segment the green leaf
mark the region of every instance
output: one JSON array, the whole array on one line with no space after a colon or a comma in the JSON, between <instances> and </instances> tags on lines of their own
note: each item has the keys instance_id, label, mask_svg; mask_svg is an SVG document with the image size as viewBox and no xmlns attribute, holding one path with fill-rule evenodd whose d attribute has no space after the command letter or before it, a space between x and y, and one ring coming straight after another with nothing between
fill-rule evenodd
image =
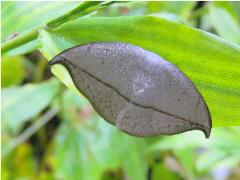
<instances>
[{"instance_id":1,"label":"green leaf","mask_svg":"<svg viewBox=\"0 0 240 180\"><path fill-rule=\"evenodd\" d=\"M59 129L55 140L56 146L55 156L56 162L56 177L66 179L100 179L104 172L110 170L115 170L121 167L128 178L134 180L145 179L146 175L146 166L144 157L145 155L146 144L144 139L129 136L119 131L107 123L93 112L89 103L83 98L69 91L66 91L63 96L63 114L64 122Z\"/></svg>"},{"instance_id":2,"label":"green leaf","mask_svg":"<svg viewBox=\"0 0 240 180\"><path fill-rule=\"evenodd\" d=\"M213 2L207 7L209 7L209 11L210 19L213 25L213 26L218 34L226 39L236 43L240 44L240 23L239 23L235 13L233 7L230 3L231 2Z\"/></svg>"},{"instance_id":3,"label":"green leaf","mask_svg":"<svg viewBox=\"0 0 240 180\"><path fill-rule=\"evenodd\" d=\"M17 33L22 33L37 26L42 25L48 20L55 18L61 15L74 7L80 3L78 2L26 2L22 1L16 2L17 1L13 1L9 2L1 2L2 7L1 10L2 24L1 28L2 36L1 35L2 41L12 34Z\"/></svg>"},{"instance_id":4,"label":"green leaf","mask_svg":"<svg viewBox=\"0 0 240 180\"><path fill-rule=\"evenodd\" d=\"M59 91L60 87L59 82L54 79L43 83L37 84L30 84L20 87L14 87L1 90L2 102L1 100L2 106L1 110L2 118L2 122L3 132L10 132L14 134L17 134L23 125L24 122L35 116L39 113L45 108L49 105L54 97Z\"/></svg>"},{"instance_id":5,"label":"green leaf","mask_svg":"<svg viewBox=\"0 0 240 180\"><path fill-rule=\"evenodd\" d=\"M200 132L192 131L191 132L187 132L183 134L175 135L167 137L165 137L162 139L154 143L153 143L149 149L150 151L154 151L158 150L163 151L171 150L180 151L186 149L192 149L200 145L204 144L209 140L203 139L203 135L201 138L201 134Z\"/></svg>"},{"instance_id":6,"label":"green leaf","mask_svg":"<svg viewBox=\"0 0 240 180\"><path fill-rule=\"evenodd\" d=\"M6 57L2 58L1 62L2 74L2 80L1 78L2 83L2 87L6 87L14 85L17 85L21 83L24 78L24 70L23 61L25 60L23 57L19 56L15 56L13 57Z\"/></svg>"},{"instance_id":7,"label":"green leaf","mask_svg":"<svg viewBox=\"0 0 240 180\"><path fill-rule=\"evenodd\" d=\"M159 18L147 16L132 16L134 17L92 18L82 18L65 24L53 31L47 32L43 30L40 34L40 38L43 47L41 51L49 60L62 51L75 45L93 42L110 41L116 41L130 43L154 52L158 54L162 57L178 66L193 82L197 87L204 98L210 110L214 127L219 126L223 126L240 125L240 115L239 111L240 103L240 85L239 81L240 75L240 68L238 68L240 59L240 47L223 40L211 34L195 29ZM55 75L72 89L74 86L66 70L60 65L56 65L52 70Z\"/></svg>"}]
</instances>

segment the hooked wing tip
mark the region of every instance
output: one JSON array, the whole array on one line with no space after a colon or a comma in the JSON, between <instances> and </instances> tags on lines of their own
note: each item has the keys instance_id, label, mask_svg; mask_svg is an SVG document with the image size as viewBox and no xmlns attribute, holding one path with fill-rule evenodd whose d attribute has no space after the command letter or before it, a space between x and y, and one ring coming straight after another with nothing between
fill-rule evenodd
<instances>
[{"instance_id":1,"label":"hooked wing tip","mask_svg":"<svg viewBox=\"0 0 240 180\"><path fill-rule=\"evenodd\" d=\"M53 59L47 63L50 65L53 65L57 63L57 60L55 59Z\"/></svg>"},{"instance_id":2,"label":"hooked wing tip","mask_svg":"<svg viewBox=\"0 0 240 180\"><path fill-rule=\"evenodd\" d=\"M55 56L55 57L47 63L50 65L52 65L56 64L61 63L63 59L62 58L61 56Z\"/></svg>"},{"instance_id":3,"label":"hooked wing tip","mask_svg":"<svg viewBox=\"0 0 240 180\"><path fill-rule=\"evenodd\" d=\"M208 122L209 122L207 126L206 125L204 126L199 127L199 126L193 129L199 130L203 132L206 138L209 138L211 133L212 124L211 120L211 116L208 120Z\"/></svg>"},{"instance_id":4,"label":"hooked wing tip","mask_svg":"<svg viewBox=\"0 0 240 180\"><path fill-rule=\"evenodd\" d=\"M209 128L205 127L205 128L200 129L205 135L206 138L209 138L210 136L211 130L210 126Z\"/></svg>"},{"instance_id":5,"label":"hooked wing tip","mask_svg":"<svg viewBox=\"0 0 240 180\"><path fill-rule=\"evenodd\" d=\"M202 126L204 127L199 130L202 130L204 133L206 138L209 138L210 136L211 131L212 127L212 121L211 117L210 112L207 105L205 101L204 100L205 104L204 102L205 105L207 117L206 118L207 124L206 122L205 126Z\"/></svg>"}]
</instances>

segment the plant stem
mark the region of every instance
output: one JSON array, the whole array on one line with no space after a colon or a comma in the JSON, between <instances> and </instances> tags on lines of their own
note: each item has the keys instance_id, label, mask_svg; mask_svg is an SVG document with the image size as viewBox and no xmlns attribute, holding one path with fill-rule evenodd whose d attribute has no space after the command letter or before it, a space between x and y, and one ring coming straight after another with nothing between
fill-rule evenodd
<instances>
[{"instance_id":1,"label":"plant stem","mask_svg":"<svg viewBox=\"0 0 240 180\"><path fill-rule=\"evenodd\" d=\"M17 36L17 37L2 44L1 49L1 53L3 53L9 51L9 50L17 47L21 45L31 41L37 38L38 36L38 32L40 28L41 30L41 27L38 27L26 33L19 36Z\"/></svg>"},{"instance_id":2,"label":"plant stem","mask_svg":"<svg viewBox=\"0 0 240 180\"><path fill-rule=\"evenodd\" d=\"M28 139L38 130L42 127L48 122L58 113L59 109L55 107L53 107L42 116L42 117L38 119L28 128L14 140L7 146L5 151L2 154L2 156L5 156L13 150L19 145L26 141Z\"/></svg>"},{"instance_id":3,"label":"plant stem","mask_svg":"<svg viewBox=\"0 0 240 180\"><path fill-rule=\"evenodd\" d=\"M99 1L93 1L87 2L89 1L81 3L79 6L78 6L65 14L57 18L52 20L47 23L47 27L51 29L57 27L62 24L68 21L76 18L87 14L88 13L84 13L85 10L91 7L99 5L99 4L103 2Z\"/></svg>"}]
</instances>

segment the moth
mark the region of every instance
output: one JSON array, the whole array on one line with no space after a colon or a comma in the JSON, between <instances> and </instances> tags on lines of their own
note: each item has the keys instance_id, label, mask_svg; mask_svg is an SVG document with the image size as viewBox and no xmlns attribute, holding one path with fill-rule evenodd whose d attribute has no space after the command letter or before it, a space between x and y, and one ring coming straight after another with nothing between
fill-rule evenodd
<instances>
[{"instance_id":1,"label":"moth","mask_svg":"<svg viewBox=\"0 0 240 180\"><path fill-rule=\"evenodd\" d=\"M122 131L128 134L136 136L145 137L160 135L167 135L176 134L191 130L200 130L204 132L207 139L210 135L211 129L211 117L207 105L198 90L187 76L173 64L165 60L156 54L140 47L129 44L117 42L102 42L98 43L92 43L73 47L62 52L53 58L49 63L50 65L61 64L65 66L69 72L75 85L82 94L86 96L100 116L101 116L108 122L114 125Z\"/></svg>"}]
</instances>

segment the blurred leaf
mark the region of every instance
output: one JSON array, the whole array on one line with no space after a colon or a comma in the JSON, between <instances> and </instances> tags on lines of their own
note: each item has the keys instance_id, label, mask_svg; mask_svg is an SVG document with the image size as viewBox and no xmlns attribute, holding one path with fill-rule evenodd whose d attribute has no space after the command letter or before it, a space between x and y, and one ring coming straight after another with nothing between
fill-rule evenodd
<instances>
[{"instance_id":1,"label":"blurred leaf","mask_svg":"<svg viewBox=\"0 0 240 180\"><path fill-rule=\"evenodd\" d=\"M84 106L86 100L79 96L67 91L63 97L63 104L69 104L70 106L66 105L64 109L66 115L68 115L68 121L64 121L57 133L56 140L56 151L55 155L56 161L56 177L66 179L99 179L106 170L115 170L120 167L121 167L129 178L134 180L145 179L146 175L146 166L144 158L146 145L144 139L132 137L118 131L117 129L106 123L89 108L89 104Z\"/></svg>"},{"instance_id":2,"label":"blurred leaf","mask_svg":"<svg viewBox=\"0 0 240 180\"><path fill-rule=\"evenodd\" d=\"M209 21L210 17L210 15L206 13L205 13L200 16L201 22L199 26L201 27L199 28L205 31L212 32L213 30L213 25L211 21Z\"/></svg>"},{"instance_id":3,"label":"blurred leaf","mask_svg":"<svg viewBox=\"0 0 240 180\"><path fill-rule=\"evenodd\" d=\"M153 143L149 149L151 151L159 150L164 151L169 150L173 150L177 151L187 149L191 149L206 143L206 141L210 141L208 140L206 140L203 135L199 132L195 131L190 131L192 132L187 132L183 134L181 134L170 136L165 137L161 139L161 140L154 143Z\"/></svg>"},{"instance_id":4,"label":"blurred leaf","mask_svg":"<svg viewBox=\"0 0 240 180\"><path fill-rule=\"evenodd\" d=\"M192 10L196 3L197 2L184 1L180 2L171 2L167 1L155 2L151 1L147 3L147 7L148 9L147 13L155 13L164 12L172 14L186 18L189 14L191 10Z\"/></svg>"},{"instance_id":5,"label":"blurred leaf","mask_svg":"<svg viewBox=\"0 0 240 180\"><path fill-rule=\"evenodd\" d=\"M161 18L171 21L181 23L182 22L182 18L181 17L171 13L161 12L162 13L157 13L151 14L151 15Z\"/></svg>"},{"instance_id":6,"label":"blurred leaf","mask_svg":"<svg viewBox=\"0 0 240 180\"><path fill-rule=\"evenodd\" d=\"M211 169L217 166L233 167L240 162L240 151L239 140L240 128L239 127L235 128L220 128L214 129L209 140L205 140L199 136L199 132L186 132L186 133L173 136L165 137L154 144L150 146L150 151L164 151L168 150L172 151L179 160L186 171L189 177L194 179L196 178L195 165L198 172L203 172L208 173L210 168Z\"/></svg>"},{"instance_id":7,"label":"blurred leaf","mask_svg":"<svg viewBox=\"0 0 240 180\"><path fill-rule=\"evenodd\" d=\"M209 168L213 166L213 164L217 162L217 161L225 158L226 154L227 153L221 150L215 151L210 151L212 150L205 152L204 154L199 157L197 163L196 162L196 167L198 171L209 170Z\"/></svg>"},{"instance_id":8,"label":"blurred leaf","mask_svg":"<svg viewBox=\"0 0 240 180\"><path fill-rule=\"evenodd\" d=\"M238 16L238 12L237 11L239 10L235 9L235 5L237 7L239 4L239 2L235 2L227 1L229 2L214 1L216 2L212 2L210 3L217 7L222 8L228 12L231 16L232 18L236 20L237 23Z\"/></svg>"},{"instance_id":9,"label":"blurred leaf","mask_svg":"<svg viewBox=\"0 0 240 180\"><path fill-rule=\"evenodd\" d=\"M31 52L39 48L40 44L38 40L36 39L37 40L30 41L30 42L16 48L12 49L11 50L4 53L4 56L10 56L23 55Z\"/></svg>"},{"instance_id":10,"label":"blurred leaf","mask_svg":"<svg viewBox=\"0 0 240 180\"><path fill-rule=\"evenodd\" d=\"M107 2L101 1L85 1L87 2L83 2L79 5L73 9L61 16L46 23L47 27L52 29L53 28L57 27L64 23L86 15L91 14L91 13L96 11L97 10L110 5L113 3L115 3L114 1L110 2L112 1Z\"/></svg>"},{"instance_id":11,"label":"blurred leaf","mask_svg":"<svg viewBox=\"0 0 240 180\"><path fill-rule=\"evenodd\" d=\"M169 169L162 163L156 163L158 164L154 164L152 168L152 180L158 180L162 179L169 180L174 180L181 179Z\"/></svg>"},{"instance_id":12,"label":"blurred leaf","mask_svg":"<svg viewBox=\"0 0 240 180\"><path fill-rule=\"evenodd\" d=\"M45 145L44 154L43 159L42 157L41 162L38 169L37 179L40 180L51 180L55 179L54 176L55 167L54 166L54 159L53 154L55 146L55 145L52 140L49 144Z\"/></svg>"},{"instance_id":13,"label":"blurred leaf","mask_svg":"<svg viewBox=\"0 0 240 180\"><path fill-rule=\"evenodd\" d=\"M2 116L2 122L3 132L10 132L15 134L19 132L24 122L25 122L42 111L43 109L47 107L54 97L59 91L59 82L55 80L57 79L53 79L46 82L38 84L31 84L20 87L16 87L4 89L1 92L2 100L1 102L2 106L1 110Z\"/></svg>"},{"instance_id":14,"label":"blurred leaf","mask_svg":"<svg viewBox=\"0 0 240 180\"><path fill-rule=\"evenodd\" d=\"M117 169L119 170L113 170L115 171L111 170L107 171L102 175L101 180L122 180L124 179L124 175L121 169Z\"/></svg>"},{"instance_id":15,"label":"blurred leaf","mask_svg":"<svg viewBox=\"0 0 240 180\"><path fill-rule=\"evenodd\" d=\"M181 164L184 170L184 175L189 179L196 179L197 177L197 175L195 171L195 166L196 155L194 151L194 148L193 148L190 147L179 150L174 150L174 153L177 158Z\"/></svg>"},{"instance_id":16,"label":"blurred leaf","mask_svg":"<svg viewBox=\"0 0 240 180\"><path fill-rule=\"evenodd\" d=\"M234 15L234 10L230 3L231 2L212 2L209 6L210 15L210 19L212 22L214 27L218 34L226 39L236 43L240 44L240 24L237 20L235 13Z\"/></svg>"},{"instance_id":17,"label":"blurred leaf","mask_svg":"<svg viewBox=\"0 0 240 180\"><path fill-rule=\"evenodd\" d=\"M30 145L28 144L23 144L16 149L8 156L3 159L2 160L2 164L4 171L2 175L3 180L16 179L34 179L35 176L37 171L37 165L35 159L34 159L32 150Z\"/></svg>"},{"instance_id":18,"label":"blurred leaf","mask_svg":"<svg viewBox=\"0 0 240 180\"><path fill-rule=\"evenodd\" d=\"M202 154L199 158L196 163L197 167L200 171L208 170L210 168L214 168L218 166L221 166L227 168L231 168L235 166L239 163L240 163L240 148L239 144L240 138L240 127L232 127L225 129L226 128L218 129L214 134L214 138L212 138L209 142L202 145L204 147L208 150Z\"/></svg>"},{"instance_id":19,"label":"blurred leaf","mask_svg":"<svg viewBox=\"0 0 240 180\"><path fill-rule=\"evenodd\" d=\"M172 21L179 22L187 24L189 24L188 20L187 19L196 3L197 2L173 2L165 1L167 2L162 1L157 2L145 1L131 1L129 2L124 4L120 3L115 4L110 7L98 12L94 15L92 16L120 16L118 15L125 16L150 15L148 14L150 14L154 16L164 18Z\"/></svg>"},{"instance_id":20,"label":"blurred leaf","mask_svg":"<svg viewBox=\"0 0 240 180\"><path fill-rule=\"evenodd\" d=\"M75 45L83 44L92 42L111 41L119 41L133 44L154 52L158 54L165 59L177 65L194 83L200 91L209 107L213 122L213 126L221 126L240 125L240 112L239 114L240 100L240 85L239 81L240 75L240 69L237 67L240 59L240 47L236 45L227 42L213 35L179 24L158 18L146 16L137 16L133 17L96 18L83 18L67 23L51 32L41 31L40 35L40 39L43 45L41 51L44 55L49 60L62 51ZM52 72L69 87L76 90L66 69L59 64L52 68Z\"/></svg>"},{"instance_id":21,"label":"blurred leaf","mask_svg":"<svg viewBox=\"0 0 240 180\"><path fill-rule=\"evenodd\" d=\"M233 2L235 1L230 1L231 4L233 9L234 9L236 15L238 20L236 21L240 22L240 3L237 1Z\"/></svg>"},{"instance_id":22,"label":"blurred leaf","mask_svg":"<svg viewBox=\"0 0 240 180\"><path fill-rule=\"evenodd\" d=\"M20 2L15 1L7 2L1 2L2 7L1 8L2 25L1 27L2 37L1 35L2 41L12 34L17 33L21 33L40 25L42 25L48 20L58 17L58 16L63 14L74 7L80 3L78 2L30 2L18 1Z\"/></svg>"},{"instance_id":23,"label":"blurred leaf","mask_svg":"<svg viewBox=\"0 0 240 180\"><path fill-rule=\"evenodd\" d=\"M4 180L8 180L10 176L10 173L6 167L6 165L5 167L1 161L1 179Z\"/></svg>"},{"instance_id":24,"label":"blurred leaf","mask_svg":"<svg viewBox=\"0 0 240 180\"><path fill-rule=\"evenodd\" d=\"M23 57L19 56L15 56L13 57L6 57L2 58L1 62L2 74L2 80L1 78L2 83L2 87L6 87L14 85L17 85L21 83L24 78L24 70L23 61L25 60Z\"/></svg>"},{"instance_id":25,"label":"blurred leaf","mask_svg":"<svg viewBox=\"0 0 240 180\"><path fill-rule=\"evenodd\" d=\"M211 135L209 139L204 139L203 134L202 137L200 135L201 133L197 131L192 131L181 134L170 136L163 137L161 140L156 142L152 144L149 150L151 151L160 150L175 150L177 151L185 149L192 149L200 146L203 148L209 148L214 149L212 148L221 149L227 151L239 151L240 149L237 142L239 142L240 138L239 136L240 132L240 127L232 127L228 128L219 128L213 129Z\"/></svg>"}]
</instances>

